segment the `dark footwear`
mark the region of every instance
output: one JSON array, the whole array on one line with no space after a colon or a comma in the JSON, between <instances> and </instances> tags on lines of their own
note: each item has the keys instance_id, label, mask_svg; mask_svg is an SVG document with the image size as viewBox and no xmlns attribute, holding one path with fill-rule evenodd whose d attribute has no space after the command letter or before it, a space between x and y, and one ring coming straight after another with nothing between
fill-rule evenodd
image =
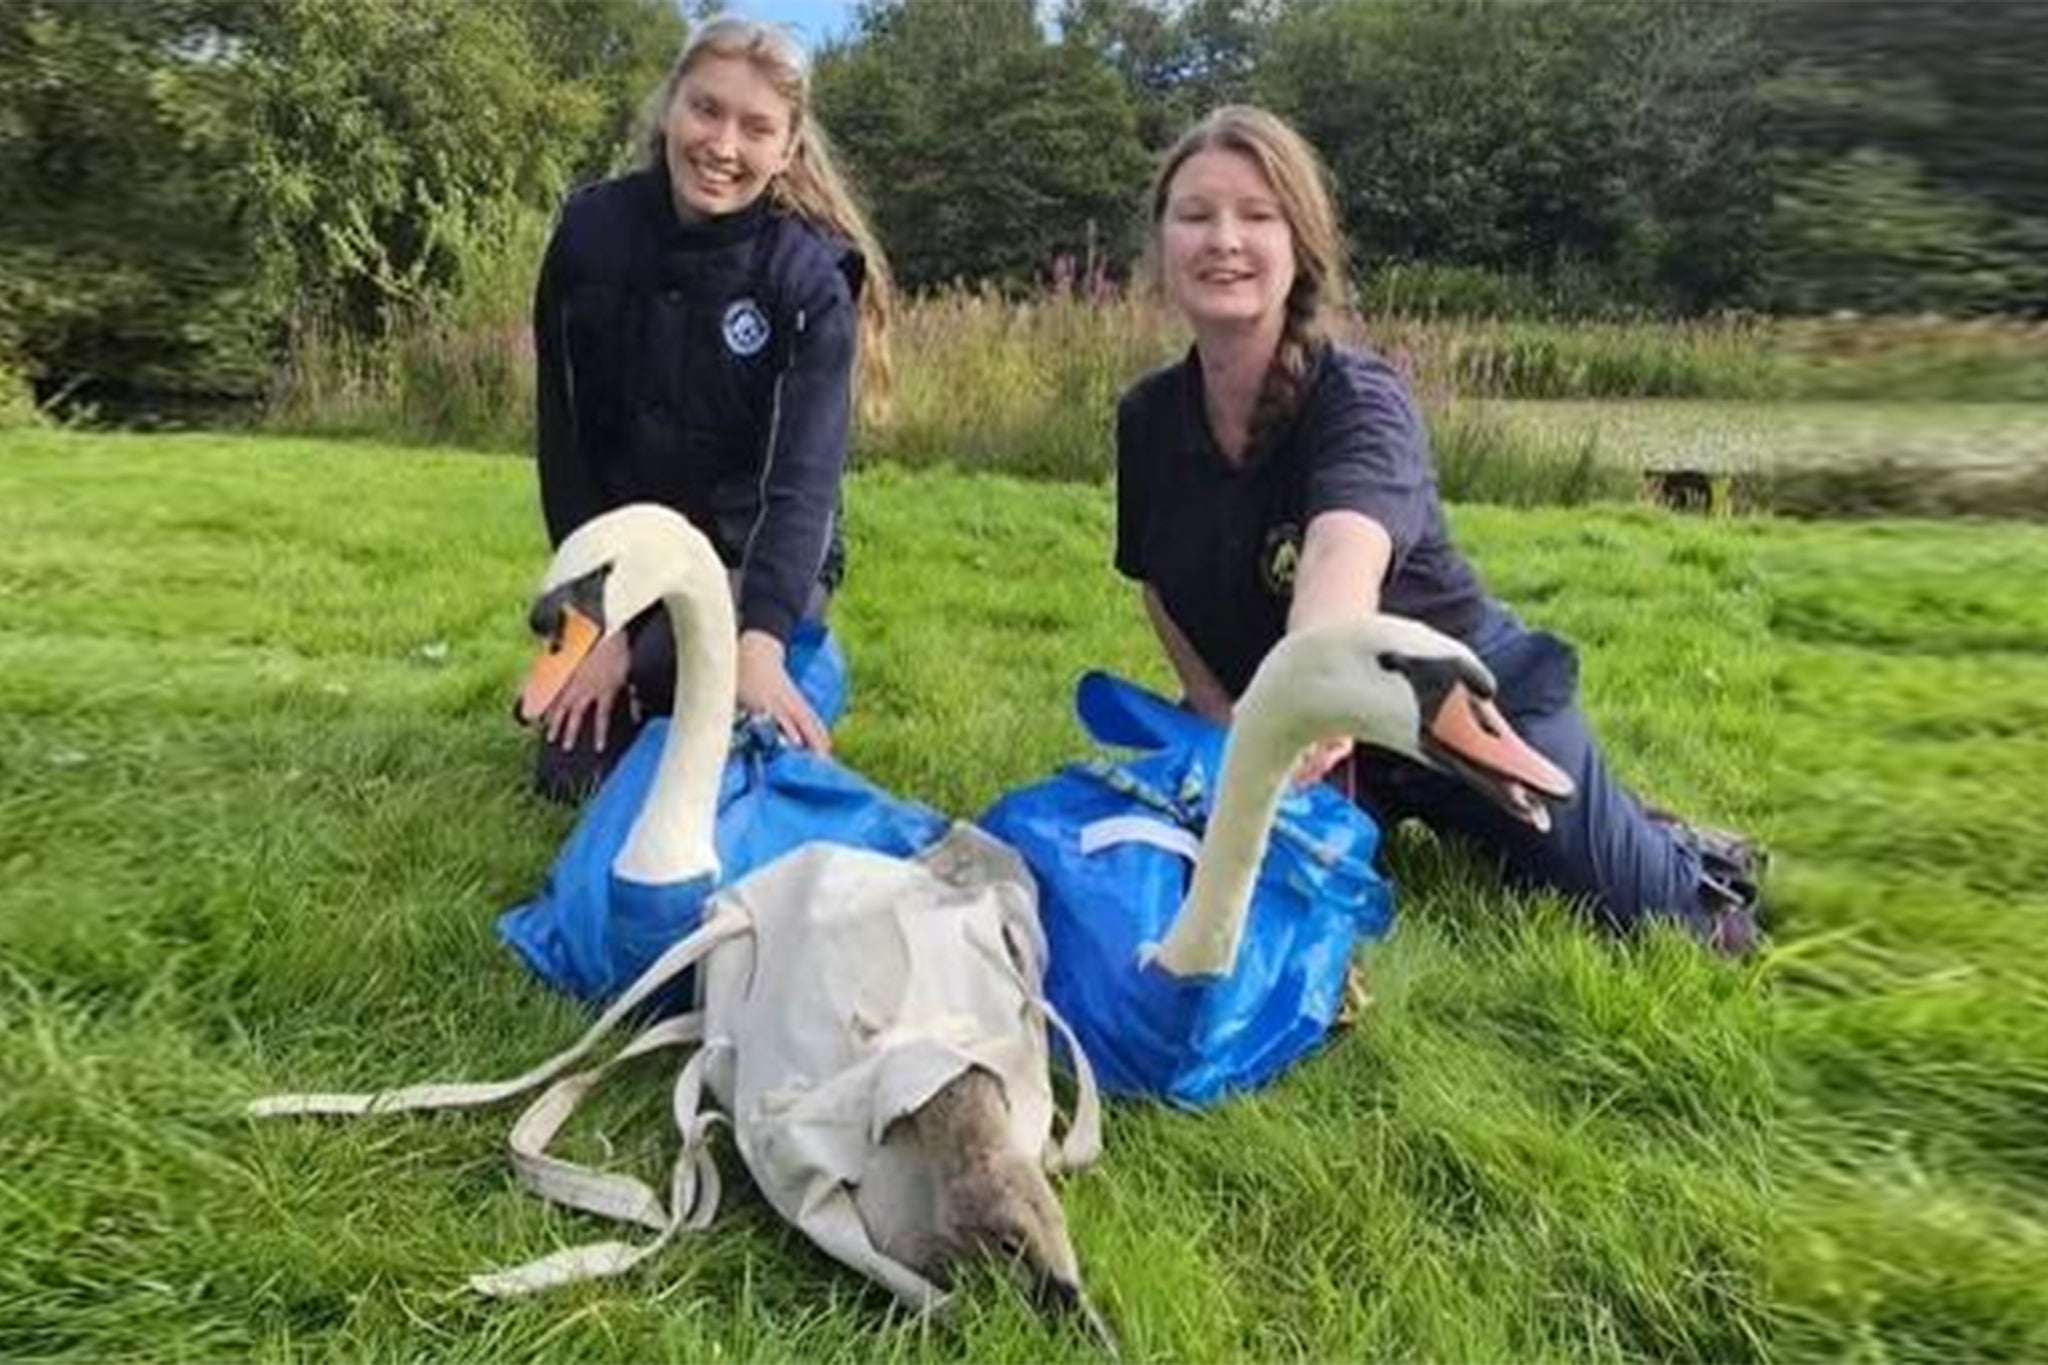
<instances>
[{"instance_id":1,"label":"dark footwear","mask_svg":"<svg viewBox=\"0 0 2048 1365\"><path fill-rule=\"evenodd\" d=\"M1756 841L1735 831L1690 823L1668 810L1644 803L1645 817L1670 831L1674 839L1694 852L1700 861L1699 908L1685 920L1688 928L1706 947L1723 956L1741 959L1754 955L1763 941L1761 882L1770 862L1769 851Z\"/></svg>"},{"instance_id":2,"label":"dark footwear","mask_svg":"<svg viewBox=\"0 0 2048 1365\"><path fill-rule=\"evenodd\" d=\"M1732 830L1690 822L1670 810L1645 802L1642 807L1645 815L1652 823L1668 828L1679 841L1694 849L1712 870L1751 882L1760 882L1768 871L1771 856L1768 848L1752 838Z\"/></svg>"},{"instance_id":3,"label":"dark footwear","mask_svg":"<svg viewBox=\"0 0 2048 1365\"><path fill-rule=\"evenodd\" d=\"M1703 944L1724 957L1749 958L1761 947L1764 934L1760 921L1760 902L1758 890L1754 883L1725 881L1710 875L1703 875L1700 891L1702 921L1699 934Z\"/></svg>"}]
</instances>

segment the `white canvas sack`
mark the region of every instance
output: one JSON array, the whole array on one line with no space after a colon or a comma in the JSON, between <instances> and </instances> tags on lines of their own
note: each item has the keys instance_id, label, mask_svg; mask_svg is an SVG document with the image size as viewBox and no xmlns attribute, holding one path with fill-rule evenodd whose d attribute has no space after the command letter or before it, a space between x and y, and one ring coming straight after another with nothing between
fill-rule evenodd
<instances>
[{"instance_id":1,"label":"white canvas sack","mask_svg":"<svg viewBox=\"0 0 2048 1365\"><path fill-rule=\"evenodd\" d=\"M913 1267L935 1203L930 1164L901 1120L971 1067L995 1077L1007 1104L1007 1141L1052 1173L1083 1168L1100 1155L1100 1117L1093 1076L1069 1034L1077 1088L1072 1121L1059 1136L1049 1070L1047 1025L1064 1030L1041 995L1045 952L1031 876L1015 853L971 825L958 825L913 861L822 843L802 847L713 898L701 928L674 946L613 1004L576 1045L521 1077L495 1084L429 1085L365 1095L294 1095L257 1101L250 1110L261 1115L380 1113L489 1104L552 1083L513 1126L510 1157L521 1181L550 1201L649 1229L657 1235L642 1244L613 1241L575 1248L470 1281L484 1294L513 1295L630 1269L684 1231L709 1224L721 1196L709 1139L717 1124L730 1121L742 1160L771 1205L831 1256L873 1278L919 1311L942 1306L943 1291ZM584 1097L621 1061L696 1044L675 1081L673 1114L682 1142L665 1196L635 1177L576 1165L550 1153L549 1147ZM623 1018L694 965L698 1008L654 1024L599 1065L571 1073Z\"/></svg>"}]
</instances>

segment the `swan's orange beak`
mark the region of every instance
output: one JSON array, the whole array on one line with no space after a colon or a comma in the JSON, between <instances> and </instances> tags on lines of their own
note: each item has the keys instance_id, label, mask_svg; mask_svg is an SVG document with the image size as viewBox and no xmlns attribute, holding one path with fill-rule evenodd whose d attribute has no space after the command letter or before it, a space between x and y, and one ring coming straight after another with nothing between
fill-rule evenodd
<instances>
[{"instance_id":1,"label":"swan's orange beak","mask_svg":"<svg viewBox=\"0 0 2048 1365\"><path fill-rule=\"evenodd\" d=\"M1549 806L1569 800L1576 792L1571 777L1518 736L1490 699L1479 696L1461 682L1450 686L1435 716L1428 720L1423 738L1424 752L1496 802L1510 814L1541 831L1550 829Z\"/></svg>"},{"instance_id":2,"label":"swan's orange beak","mask_svg":"<svg viewBox=\"0 0 2048 1365\"><path fill-rule=\"evenodd\" d=\"M578 666L600 640L603 632L599 623L572 604L564 602L560 607L554 628L543 651L532 665L515 705L515 715L523 723L532 723L544 713Z\"/></svg>"}]
</instances>

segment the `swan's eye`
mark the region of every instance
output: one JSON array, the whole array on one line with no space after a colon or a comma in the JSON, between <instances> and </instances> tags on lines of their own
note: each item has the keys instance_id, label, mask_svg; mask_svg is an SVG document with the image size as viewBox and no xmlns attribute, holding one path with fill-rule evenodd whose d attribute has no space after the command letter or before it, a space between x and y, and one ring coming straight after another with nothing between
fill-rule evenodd
<instances>
[{"instance_id":1,"label":"swan's eye","mask_svg":"<svg viewBox=\"0 0 2048 1365\"><path fill-rule=\"evenodd\" d=\"M547 594L535 601L529 612L528 622L531 633L546 638L551 652L559 647L563 618L563 597L558 591Z\"/></svg>"},{"instance_id":2,"label":"swan's eye","mask_svg":"<svg viewBox=\"0 0 2048 1365\"><path fill-rule=\"evenodd\" d=\"M565 628L567 610L572 608L591 621L600 623L604 622L604 591L612 566L607 564L588 574L557 586L542 594L533 604L529 612L529 626L532 633L558 643Z\"/></svg>"}]
</instances>

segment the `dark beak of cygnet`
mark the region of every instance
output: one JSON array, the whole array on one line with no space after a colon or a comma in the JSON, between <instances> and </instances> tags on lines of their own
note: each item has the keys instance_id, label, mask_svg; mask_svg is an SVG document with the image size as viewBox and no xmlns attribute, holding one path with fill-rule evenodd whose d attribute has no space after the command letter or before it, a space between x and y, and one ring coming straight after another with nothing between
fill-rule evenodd
<instances>
[{"instance_id":1,"label":"dark beak of cygnet","mask_svg":"<svg viewBox=\"0 0 2048 1365\"><path fill-rule=\"evenodd\" d=\"M1050 1316L1064 1316L1073 1318L1100 1348L1107 1360L1120 1361L1120 1352L1117 1340L1108 1323L1079 1283L1048 1276L1039 1281L1037 1296L1041 1311Z\"/></svg>"}]
</instances>

